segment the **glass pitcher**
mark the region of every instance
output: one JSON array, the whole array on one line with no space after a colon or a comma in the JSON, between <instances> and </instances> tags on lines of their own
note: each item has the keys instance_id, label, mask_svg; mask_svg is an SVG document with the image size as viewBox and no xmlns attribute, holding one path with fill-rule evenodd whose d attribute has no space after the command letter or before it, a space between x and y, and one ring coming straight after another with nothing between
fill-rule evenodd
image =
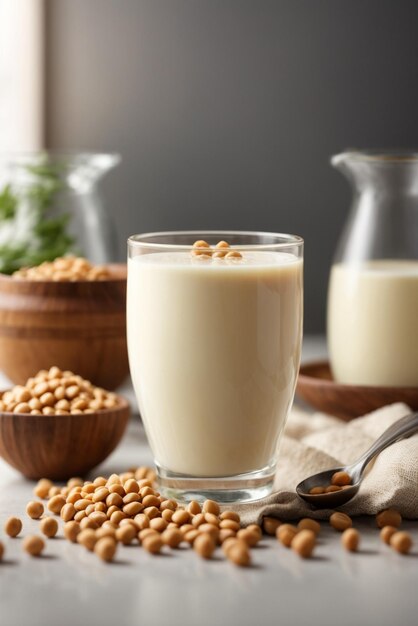
<instances>
[{"instance_id":1,"label":"glass pitcher","mask_svg":"<svg viewBox=\"0 0 418 626\"><path fill-rule=\"evenodd\" d=\"M116 232L110 215L105 211L97 186L101 177L121 161L118 154L70 153L36 153L4 155L0 157L0 272L10 274L21 267L35 265L70 253L84 256L98 264L117 260L117 247Z\"/></svg>"},{"instance_id":2,"label":"glass pitcher","mask_svg":"<svg viewBox=\"0 0 418 626\"><path fill-rule=\"evenodd\" d=\"M339 243L330 276L328 296L327 335L331 366L334 377L340 383L379 386L418 386L418 152L347 151L332 158L330 163L344 174L353 187L353 201L351 210Z\"/></svg>"}]
</instances>

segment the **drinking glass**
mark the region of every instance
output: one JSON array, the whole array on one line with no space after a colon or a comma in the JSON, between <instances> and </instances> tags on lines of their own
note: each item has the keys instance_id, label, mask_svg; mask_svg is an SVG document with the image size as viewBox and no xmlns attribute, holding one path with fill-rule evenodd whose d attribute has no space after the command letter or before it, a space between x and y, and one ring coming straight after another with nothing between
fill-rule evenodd
<instances>
[{"instance_id":1,"label":"drinking glass","mask_svg":"<svg viewBox=\"0 0 418 626\"><path fill-rule=\"evenodd\" d=\"M303 302L303 239L292 235L246 232L199 231L195 232L165 232L131 236L128 241L128 280L127 305L128 346L131 375L145 429L154 457L161 490L168 496L183 500L212 498L222 502L246 501L258 499L271 493L275 472L278 443L293 400L301 353ZM203 240L214 247L218 241L227 241L237 256L211 255L207 248L192 248L196 240Z\"/></svg>"}]
</instances>

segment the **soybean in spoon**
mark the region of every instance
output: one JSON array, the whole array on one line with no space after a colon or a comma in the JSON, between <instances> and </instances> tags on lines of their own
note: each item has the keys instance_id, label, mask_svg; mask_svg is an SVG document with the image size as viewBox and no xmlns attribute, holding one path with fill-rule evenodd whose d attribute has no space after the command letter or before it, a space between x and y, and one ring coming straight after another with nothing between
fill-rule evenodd
<instances>
[{"instance_id":1,"label":"soybean in spoon","mask_svg":"<svg viewBox=\"0 0 418 626\"><path fill-rule=\"evenodd\" d=\"M397 441L408 437L418 431L418 411L400 419L389 427L356 462L350 465L327 470L311 476L299 483L296 488L297 495L316 508L325 508L329 509L341 506L352 499L357 493L360 487L363 477L365 469L371 460L386 448ZM351 485L347 486L342 490L318 494L310 494L309 491L315 487L326 487L330 485L332 477L335 473L340 471L348 473L351 479Z\"/></svg>"}]
</instances>

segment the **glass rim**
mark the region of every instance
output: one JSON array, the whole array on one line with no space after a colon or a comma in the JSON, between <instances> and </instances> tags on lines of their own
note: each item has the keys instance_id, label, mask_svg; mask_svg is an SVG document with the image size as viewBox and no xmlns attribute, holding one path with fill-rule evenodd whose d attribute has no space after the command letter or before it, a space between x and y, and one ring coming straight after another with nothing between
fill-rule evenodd
<instances>
[{"instance_id":1,"label":"glass rim","mask_svg":"<svg viewBox=\"0 0 418 626\"><path fill-rule=\"evenodd\" d=\"M209 230L181 230L179 231L162 231L150 232L132 235L127 239L128 247L164 250L190 251L193 247L193 243L185 244L149 242L147 238L157 237L188 236L196 236L196 239L211 236L217 236L221 240L231 236L266 237L276 238L282 240L272 243L266 243L232 244L230 248L249 251L262 250L278 250L296 246L299 248L303 247L304 242L303 238L298 235L260 231Z\"/></svg>"},{"instance_id":2,"label":"glass rim","mask_svg":"<svg viewBox=\"0 0 418 626\"><path fill-rule=\"evenodd\" d=\"M91 160L104 159L118 164L121 159L120 153L111 151L107 152L103 151L95 151L83 150L79 151L75 150L59 150L38 149L40 150L16 151L0 151L0 163L7 163L24 164L29 161L44 156L49 159L56 160L62 159L65 160Z\"/></svg>"},{"instance_id":3,"label":"glass rim","mask_svg":"<svg viewBox=\"0 0 418 626\"><path fill-rule=\"evenodd\" d=\"M401 164L414 163L418 162L418 149L410 148L398 148L354 149L355 148L345 150L332 158L352 158L357 160L372 161L379 163L396 163Z\"/></svg>"}]
</instances>

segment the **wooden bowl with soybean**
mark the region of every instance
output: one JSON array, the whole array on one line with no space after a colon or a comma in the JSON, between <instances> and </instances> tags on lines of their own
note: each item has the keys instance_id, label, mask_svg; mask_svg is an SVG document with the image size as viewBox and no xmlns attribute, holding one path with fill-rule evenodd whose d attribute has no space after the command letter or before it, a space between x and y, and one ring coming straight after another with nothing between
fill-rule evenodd
<instances>
[{"instance_id":1,"label":"wooden bowl with soybean","mask_svg":"<svg viewBox=\"0 0 418 626\"><path fill-rule=\"evenodd\" d=\"M35 371L49 368L53 363L62 369L75 371L96 385L109 389L116 389L129 374L126 334L126 264L107 265L110 277L100 280L79 280L71 282L63 282L48 280L37 281L15 278L0 274L0 369L13 383L21 384Z\"/></svg>"},{"instance_id":2,"label":"wooden bowl with soybean","mask_svg":"<svg viewBox=\"0 0 418 626\"><path fill-rule=\"evenodd\" d=\"M126 429L130 415L130 408L128 402L118 395L118 404L114 408L95 411L94 413L37 415L0 412L0 456L8 463L28 478L36 480L45 477L54 480L65 480L73 476L82 476L106 459L119 443Z\"/></svg>"}]
</instances>

